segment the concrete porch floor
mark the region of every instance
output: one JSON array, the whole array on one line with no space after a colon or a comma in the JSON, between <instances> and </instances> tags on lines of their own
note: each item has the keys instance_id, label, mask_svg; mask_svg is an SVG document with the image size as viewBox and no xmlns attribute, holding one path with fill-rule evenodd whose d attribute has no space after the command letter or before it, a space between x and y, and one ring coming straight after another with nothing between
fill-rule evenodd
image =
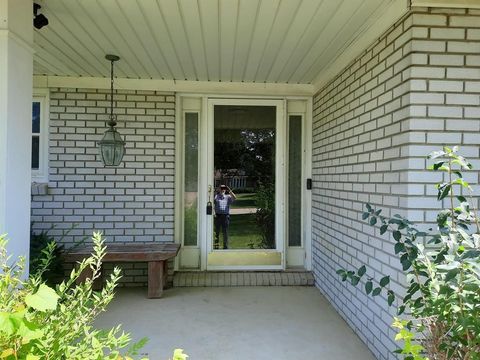
<instances>
[{"instance_id":1,"label":"concrete porch floor","mask_svg":"<svg viewBox=\"0 0 480 360\"><path fill-rule=\"evenodd\" d=\"M374 360L373 355L329 304L315 287L244 287L198 288L174 288L165 291L162 299L146 300L146 290L137 288L118 289L116 299L111 303L107 312L101 315L96 324L100 328L108 328L121 323L124 330L130 332L135 340L145 336L151 339L142 351L153 360L166 360L170 358L174 348L181 348L190 356L188 360L273 360L315 359L320 360Z\"/></svg>"}]
</instances>

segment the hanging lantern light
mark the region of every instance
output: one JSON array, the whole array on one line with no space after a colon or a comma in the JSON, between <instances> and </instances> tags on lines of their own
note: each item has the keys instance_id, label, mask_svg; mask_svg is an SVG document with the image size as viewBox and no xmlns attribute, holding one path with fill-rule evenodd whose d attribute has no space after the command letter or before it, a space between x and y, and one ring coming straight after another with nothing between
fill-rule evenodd
<instances>
[{"instance_id":1,"label":"hanging lantern light","mask_svg":"<svg viewBox=\"0 0 480 360\"><path fill-rule=\"evenodd\" d=\"M116 115L113 114L113 95L114 73L113 69L114 67L114 62L120 59L117 55L106 55L105 58L111 62L111 94L110 98L111 102L110 107L110 114L108 123L109 129L104 134L103 138L98 142L101 158L104 166L117 166L121 163L125 150L125 142L115 128L116 124Z\"/></svg>"}]
</instances>

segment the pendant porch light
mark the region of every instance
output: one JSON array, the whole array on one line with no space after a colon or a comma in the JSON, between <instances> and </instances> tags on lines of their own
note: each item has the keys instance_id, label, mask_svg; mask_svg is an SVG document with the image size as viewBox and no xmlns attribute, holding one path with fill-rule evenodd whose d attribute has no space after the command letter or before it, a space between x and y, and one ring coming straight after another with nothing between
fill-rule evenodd
<instances>
[{"instance_id":1,"label":"pendant porch light","mask_svg":"<svg viewBox=\"0 0 480 360\"><path fill-rule=\"evenodd\" d=\"M103 138L98 142L101 158L104 166L117 166L121 163L125 150L125 142L115 128L117 124L116 117L113 112L113 96L114 74L114 62L120 59L118 56L109 54L104 57L111 62L111 75L110 114L108 123L109 129L104 134Z\"/></svg>"}]
</instances>

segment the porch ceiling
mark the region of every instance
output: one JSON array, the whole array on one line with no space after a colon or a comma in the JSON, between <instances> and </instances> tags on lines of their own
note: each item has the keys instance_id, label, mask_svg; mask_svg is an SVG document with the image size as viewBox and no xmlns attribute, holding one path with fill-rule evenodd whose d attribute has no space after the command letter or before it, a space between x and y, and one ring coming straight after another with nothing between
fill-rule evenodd
<instances>
[{"instance_id":1,"label":"porch ceiling","mask_svg":"<svg viewBox=\"0 0 480 360\"><path fill-rule=\"evenodd\" d=\"M117 68L117 75L124 78L205 81L310 84L361 34L368 30L394 0L112 0L35 0L43 6L41 12L49 18L49 25L35 32L34 43L34 74L42 75L104 77L109 75L109 63L103 58L106 53L118 54L121 58Z\"/></svg>"}]
</instances>

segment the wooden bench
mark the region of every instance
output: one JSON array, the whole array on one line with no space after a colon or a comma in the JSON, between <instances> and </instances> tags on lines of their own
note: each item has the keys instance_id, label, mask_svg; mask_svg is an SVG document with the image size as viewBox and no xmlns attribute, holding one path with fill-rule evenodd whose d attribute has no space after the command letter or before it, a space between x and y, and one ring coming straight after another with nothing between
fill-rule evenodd
<instances>
[{"instance_id":1,"label":"wooden bench","mask_svg":"<svg viewBox=\"0 0 480 360\"><path fill-rule=\"evenodd\" d=\"M148 298L160 298L167 281L167 260L176 256L181 245L172 243L162 244L110 244L106 243L106 253L103 259L103 263L110 262L148 262ZM79 246L65 253L65 262L78 262L90 256L93 250L93 246ZM91 276L91 269L87 269L81 275L78 281L84 281L87 277Z\"/></svg>"}]
</instances>

